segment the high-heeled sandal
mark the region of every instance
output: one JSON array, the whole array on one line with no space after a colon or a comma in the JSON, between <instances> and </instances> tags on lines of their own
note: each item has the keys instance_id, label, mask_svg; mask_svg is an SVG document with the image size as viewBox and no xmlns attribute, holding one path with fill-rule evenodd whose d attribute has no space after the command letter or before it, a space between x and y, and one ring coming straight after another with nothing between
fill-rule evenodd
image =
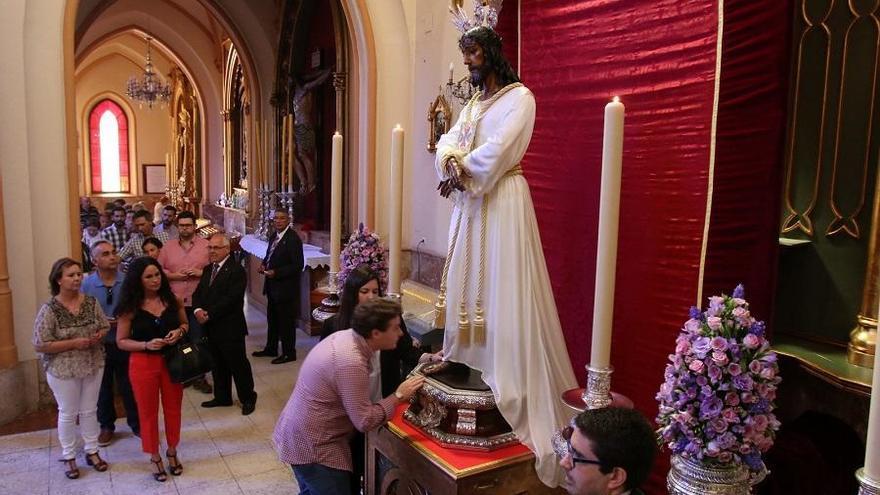
<instances>
[{"instance_id":1,"label":"high-heeled sandal","mask_svg":"<svg viewBox=\"0 0 880 495\"><path fill-rule=\"evenodd\" d=\"M150 459L151 463L155 465L157 471L152 473L155 480L159 482L165 482L167 479L167 474L164 468L163 463L161 458L158 460L154 460Z\"/></svg>"},{"instance_id":2,"label":"high-heeled sandal","mask_svg":"<svg viewBox=\"0 0 880 495\"><path fill-rule=\"evenodd\" d=\"M109 464L104 460L100 456L98 452L94 452L96 453L86 454L86 463L97 471L100 472L105 472L109 468Z\"/></svg>"},{"instance_id":3,"label":"high-heeled sandal","mask_svg":"<svg viewBox=\"0 0 880 495\"><path fill-rule=\"evenodd\" d=\"M76 464L76 459L60 459L59 461L67 464L67 469L64 474L67 478L72 480L80 478L80 473L78 468Z\"/></svg>"},{"instance_id":4,"label":"high-heeled sandal","mask_svg":"<svg viewBox=\"0 0 880 495\"><path fill-rule=\"evenodd\" d=\"M183 471L183 466L179 461L176 453L172 454L166 451L166 456L168 460L169 464L168 470L172 475L176 476L180 476Z\"/></svg>"}]
</instances>

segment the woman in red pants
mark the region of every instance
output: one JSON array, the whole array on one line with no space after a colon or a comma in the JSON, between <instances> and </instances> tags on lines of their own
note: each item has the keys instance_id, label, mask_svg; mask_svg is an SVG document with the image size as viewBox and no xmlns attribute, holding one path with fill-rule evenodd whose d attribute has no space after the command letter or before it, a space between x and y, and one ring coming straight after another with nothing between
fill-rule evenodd
<instances>
[{"instance_id":1,"label":"woman in red pants","mask_svg":"<svg viewBox=\"0 0 880 495\"><path fill-rule=\"evenodd\" d=\"M177 457L177 446L179 442L181 423L182 385L172 382L162 354L164 348L178 341L188 331L183 303L172 292L167 278L156 260L149 257L139 257L131 263L121 289L122 294L117 309L117 344L119 348L130 352L129 374L141 423L141 438L143 451L151 455L151 461L155 466L153 477L162 483L168 479L159 453L158 410L160 395L164 417L167 448L168 470L175 476L182 474L182 466Z\"/></svg>"}]
</instances>

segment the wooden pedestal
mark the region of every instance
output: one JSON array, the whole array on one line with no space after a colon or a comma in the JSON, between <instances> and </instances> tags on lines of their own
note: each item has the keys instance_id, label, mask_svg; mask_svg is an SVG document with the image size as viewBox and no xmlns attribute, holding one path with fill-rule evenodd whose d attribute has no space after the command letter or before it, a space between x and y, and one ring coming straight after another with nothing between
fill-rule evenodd
<instances>
[{"instance_id":1,"label":"wooden pedestal","mask_svg":"<svg viewBox=\"0 0 880 495\"><path fill-rule=\"evenodd\" d=\"M560 489L551 489L540 482L534 470L534 457L529 453L464 469L456 469L443 460L442 456L425 448L422 444L391 423L368 433L367 438L366 478L365 482L367 495L415 494L422 495L473 494L515 494L519 495L560 494L565 493Z\"/></svg>"}]
</instances>

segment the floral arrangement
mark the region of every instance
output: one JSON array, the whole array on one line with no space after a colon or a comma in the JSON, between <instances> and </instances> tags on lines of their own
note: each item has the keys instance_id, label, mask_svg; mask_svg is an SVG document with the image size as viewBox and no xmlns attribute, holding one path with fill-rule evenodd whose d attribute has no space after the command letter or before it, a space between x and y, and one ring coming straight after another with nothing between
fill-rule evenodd
<instances>
[{"instance_id":1,"label":"floral arrangement","mask_svg":"<svg viewBox=\"0 0 880 495\"><path fill-rule=\"evenodd\" d=\"M697 307L691 307L690 315L676 341L675 353L670 355L664 374L665 380L656 397L660 404L657 418L659 442L666 445L672 452L711 465L745 465L754 473L764 472L761 454L771 447L780 424L773 413L779 381L777 357L764 336L765 325L751 316L742 285L738 285L731 296L714 296L709 298L709 307L704 313Z\"/></svg>"},{"instance_id":2,"label":"floral arrangement","mask_svg":"<svg viewBox=\"0 0 880 495\"><path fill-rule=\"evenodd\" d=\"M352 233L340 254L340 270L337 276L338 287L342 287L351 271L364 264L368 265L372 270L379 274L381 288L387 287L388 265L387 266L388 250L381 242L379 236L360 223L357 231Z\"/></svg>"}]
</instances>

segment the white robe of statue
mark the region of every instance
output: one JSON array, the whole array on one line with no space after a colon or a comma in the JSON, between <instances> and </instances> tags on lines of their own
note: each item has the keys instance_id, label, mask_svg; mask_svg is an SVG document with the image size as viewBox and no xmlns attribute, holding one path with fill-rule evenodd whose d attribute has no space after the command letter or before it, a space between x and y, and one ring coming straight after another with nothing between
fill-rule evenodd
<instances>
[{"instance_id":1,"label":"white robe of statue","mask_svg":"<svg viewBox=\"0 0 880 495\"><path fill-rule=\"evenodd\" d=\"M468 108L463 109L455 125L437 144L436 170L441 180L445 179L442 161L446 155L455 154L471 178L466 182L467 191L453 193L455 204L449 231L452 240L459 209L463 212L460 230L449 266L446 295L447 299L444 351L448 360L464 363L482 372L482 378L491 388L500 411L519 439L536 454L536 472L545 484L556 486L563 478L550 442L555 431L569 423L573 413L561 400L561 392L577 386L564 340L550 283L528 184L523 174L505 174L523 158L531 138L535 116L535 99L527 88L520 86L505 93L487 108L473 107L472 114L484 112L476 127L472 149L466 153L459 148L459 135L469 127L463 123ZM481 204L488 201L484 273L483 303L486 332L486 345L463 345L459 340L458 321L463 279L468 279L469 311L472 319L480 256ZM467 223L472 224L470 273L465 273L464 258ZM483 105L478 100L468 105Z\"/></svg>"}]
</instances>

